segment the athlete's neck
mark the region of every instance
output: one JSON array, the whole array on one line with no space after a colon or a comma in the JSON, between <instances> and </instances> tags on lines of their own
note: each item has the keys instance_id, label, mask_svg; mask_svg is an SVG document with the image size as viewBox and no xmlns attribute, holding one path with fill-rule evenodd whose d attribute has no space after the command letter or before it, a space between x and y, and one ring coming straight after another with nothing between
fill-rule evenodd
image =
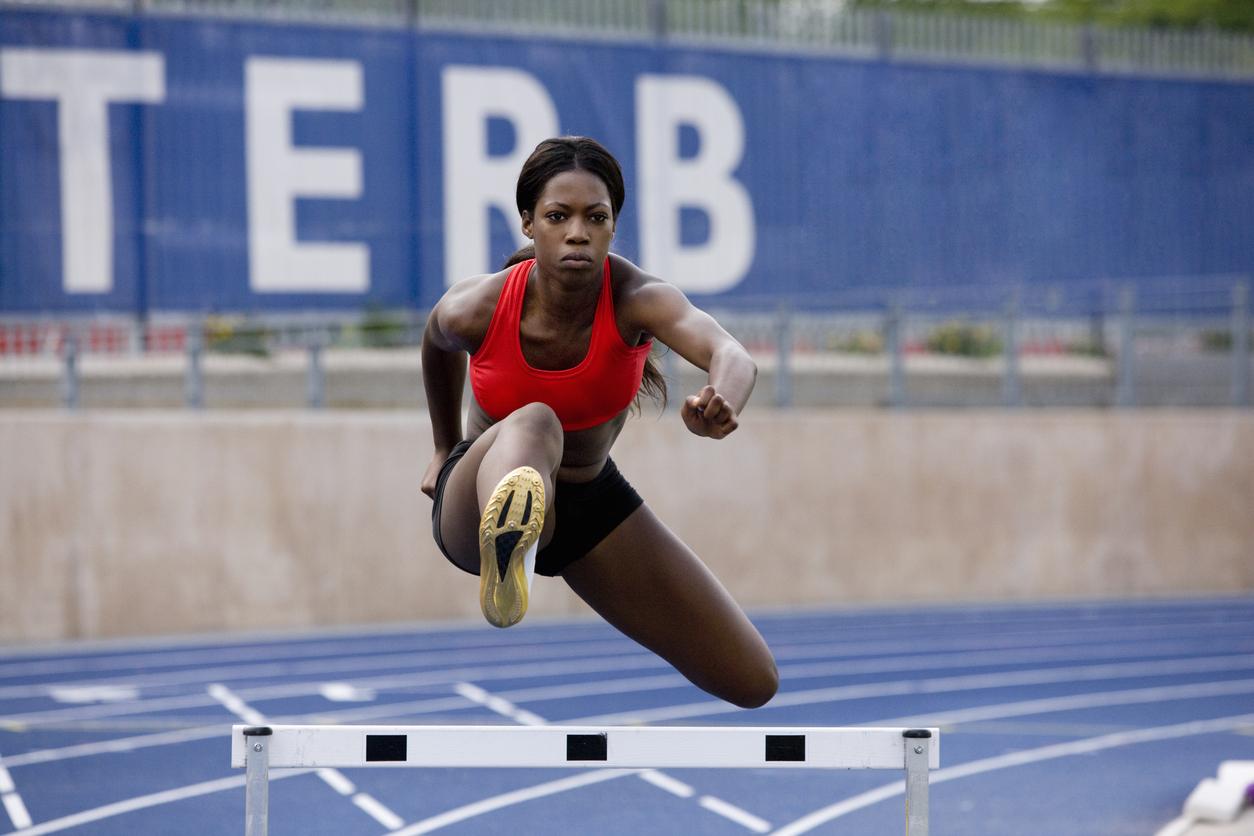
<instances>
[{"instance_id":1,"label":"athlete's neck","mask_svg":"<svg viewBox=\"0 0 1254 836\"><path fill-rule=\"evenodd\" d=\"M567 325L589 323L594 319L602 283L604 265L600 264L588 270L562 270L552 274L543 271L537 262L531 272L524 297L524 308L530 308L544 319Z\"/></svg>"}]
</instances>

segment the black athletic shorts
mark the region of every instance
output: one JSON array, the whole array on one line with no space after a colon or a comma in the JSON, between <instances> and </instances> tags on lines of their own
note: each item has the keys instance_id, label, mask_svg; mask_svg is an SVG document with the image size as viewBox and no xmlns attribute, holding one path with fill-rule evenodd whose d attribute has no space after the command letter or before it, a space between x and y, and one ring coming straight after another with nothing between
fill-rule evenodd
<instances>
[{"instance_id":1,"label":"black athletic shorts","mask_svg":"<svg viewBox=\"0 0 1254 836\"><path fill-rule=\"evenodd\" d=\"M556 514L557 526L552 541L537 553L536 573L550 577L559 575L570 564L583 557L643 504L643 500L621 473L609 457L598 476L587 482L557 482ZM443 554L455 565L443 543L439 522L444 488L455 464L471 446L471 440L458 443L453 449L438 475L432 514L434 540Z\"/></svg>"}]
</instances>

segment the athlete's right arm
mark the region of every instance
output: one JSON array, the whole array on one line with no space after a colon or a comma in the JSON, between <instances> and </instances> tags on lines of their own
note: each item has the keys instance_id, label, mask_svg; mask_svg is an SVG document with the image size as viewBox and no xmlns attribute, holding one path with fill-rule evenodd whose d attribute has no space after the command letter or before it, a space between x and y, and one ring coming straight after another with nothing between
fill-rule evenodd
<instances>
[{"instance_id":1,"label":"athlete's right arm","mask_svg":"<svg viewBox=\"0 0 1254 836\"><path fill-rule=\"evenodd\" d=\"M463 340L458 333L460 306L456 287L440 300L432 310L424 330L421 351L421 364L423 381L432 428L434 445L434 456L422 480L421 490L433 498L439 472L454 446L463 439L462 410L462 396L466 377L468 356Z\"/></svg>"}]
</instances>

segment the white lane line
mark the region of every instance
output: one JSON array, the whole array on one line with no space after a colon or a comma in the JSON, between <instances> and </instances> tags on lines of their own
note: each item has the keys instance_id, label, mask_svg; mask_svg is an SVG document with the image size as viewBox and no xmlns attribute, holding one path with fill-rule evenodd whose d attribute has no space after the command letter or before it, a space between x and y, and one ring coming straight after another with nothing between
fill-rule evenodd
<instances>
[{"instance_id":1,"label":"white lane line","mask_svg":"<svg viewBox=\"0 0 1254 836\"><path fill-rule=\"evenodd\" d=\"M265 725L267 721L264 715L252 708L226 686L215 682L208 689L210 695L238 717L253 725ZM403 826L405 822L402 818L367 793L359 792L351 796L352 803L373 818L384 827L393 830ZM355 790L351 781L336 769L324 768L317 770L318 776L338 793L347 796ZM347 786L348 792L344 791Z\"/></svg>"},{"instance_id":2,"label":"white lane line","mask_svg":"<svg viewBox=\"0 0 1254 836\"><path fill-rule=\"evenodd\" d=\"M593 659L616 655L644 655L642 648L620 640L580 643L573 647L560 644L494 647L461 651L424 651L420 648L414 650L288 662L280 660L210 668L206 667L155 674L56 681L36 686L7 686L0 689L0 696L28 696L36 688L42 695L52 686L93 688L105 684L113 686L152 686L185 684L202 685L209 680L224 681L282 676L291 677L306 675L326 678L327 674L371 670L430 668L437 670L448 664L493 664L524 656L530 659L585 657ZM183 662L184 668L192 663Z\"/></svg>"},{"instance_id":3,"label":"white lane line","mask_svg":"<svg viewBox=\"0 0 1254 836\"><path fill-rule=\"evenodd\" d=\"M494 695L479 687L467 682L460 682L455 684L454 689L458 694L475 703L482 705L495 713L513 720L521 725L536 726L548 725L546 720L535 714L520 708L509 701Z\"/></svg>"},{"instance_id":4,"label":"white lane line","mask_svg":"<svg viewBox=\"0 0 1254 836\"><path fill-rule=\"evenodd\" d=\"M970 722L1087 707L1128 704L1162 698L1183 699L1249 692L1247 680L1237 680L1235 686L1224 683L1200 683L1183 686L1188 692L1166 692L1162 690L1099 692L1095 694L1053 698L1047 702L1033 701L964 709L944 714L893 718L865 723L872 725L943 725L947 723ZM221 734L220 726L206 726L190 729L164 732L35 751L9 756L4 760L11 768L103 754L126 752L142 748L175 744L208 738ZM387 704L368 708L318 712L281 718L290 723L336 721L342 723L415 716L464 709L476 704L461 697L446 697L403 703ZM511 696L503 691L501 698Z\"/></svg>"},{"instance_id":5,"label":"white lane line","mask_svg":"<svg viewBox=\"0 0 1254 836\"><path fill-rule=\"evenodd\" d=\"M1131 678L1220 672L1254 669L1254 654L1197 659L1073 666L922 679L893 680L788 692L777 695L765 708L771 709L878 697L944 693L1049 684L1065 684ZM571 719L565 723L590 725L642 723L740 712L737 706L718 700L703 700L699 702Z\"/></svg>"},{"instance_id":6,"label":"white lane line","mask_svg":"<svg viewBox=\"0 0 1254 836\"><path fill-rule=\"evenodd\" d=\"M486 652L496 658L506 654L527 654L554 646L603 645L613 640L608 634L571 637L569 625L560 633L551 635L532 629L523 641L509 643L486 636L481 629L473 629L444 640L434 640L426 635L380 638L372 633L354 641L303 641L285 637L234 646L221 644L200 648L170 649L170 641L149 652L131 647L117 653L101 653L91 648L91 643L75 643L63 651L71 657L0 663L0 679L62 673L107 672L165 667L182 668L212 664L235 665L254 663L273 666L313 657L337 657L354 658L404 654L418 662L427 662L433 658ZM20 655L26 648L0 648L0 654L13 651ZM28 652L46 654L46 649ZM622 639L613 639L617 645Z\"/></svg>"},{"instance_id":7,"label":"white lane line","mask_svg":"<svg viewBox=\"0 0 1254 836\"><path fill-rule=\"evenodd\" d=\"M956 683L1003 677L1007 686L991 685L982 687L1007 687L1014 684L1037 684L1063 681L1074 672L1075 681L1126 676L1163 675L1254 667L1254 653L1196 659L1055 668L926 680L906 680L907 685L900 683L880 683L887 691L875 692L875 683L841 688L866 688L865 697L907 693L900 688L914 687L915 683ZM578 660L541 664L521 664L488 669L474 669L389 677L383 683L370 679L353 682L358 688L395 687L406 684L451 684L458 681L526 676L560 675L565 673L586 674L616 670L665 666L665 662L651 655L629 660ZM131 702L37 711L0 717L0 721L33 725L203 706L214 702L200 695L194 694ZM638 712L621 712L587 719L600 723L643 722L737 712L739 708L716 699ZM240 690L243 699L262 699L302 696L317 693L322 683L297 683ZM838 688L779 694L772 703L773 707L804 704L838 698ZM979 685L952 688L938 685L942 690L958 690ZM855 689L847 699L859 698Z\"/></svg>"},{"instance_id":8,"label":"white lane line","mask_svg":"<svg viewBox=\"0 0 1254 836\"><path fill-rule=\"evenodd\" d=\"M22 831L31 826L32 820L20 796L14 793L0 796L0 801L3 805L13 825L15 831Z\"/></svg>"},{"instance_id":9,"label":"white lane line","mask_svg":"<svg viewBox=\"0 0 1254 836\"><path fill-rule=\"evenodd\" d=\"M390 836L414 836L431 832L437 829L500 809L517 804L633 774L636 770L624 769L596 770L514 791L459 807L415 823L403 829L394 831Z\"/></svg>"},{"instance_id":10,"label":"white lane line","mask_svg":"<svg viewBox=\"0 0 1254 836\"><path fill-rule=\"evenodd\" d=\"M703 796L699 801L700 806L708 810L724 817L748 829L758 833L766 833L770 831L771 827L770 823L738 807L720 799L710 796Z\"/></svg>"},{"instance_id":11,"label":"white lane line","mask_svg":"<svg viewBox=\"0 0 1254 836\"><path fill-rule=\"evenodd\" d=\"M279 674L287 678L303 675L326 677L335 674L393 669L412 671L416 664L431 667L423 673L379 676L353 683L360 687L391 687L426 683L446 686L456 680L484 680L485 672L501 666L490 663L518 657L519 648L513 646L474 651L424 653L420 651L290 663L278 662L121 677L104 684L144 687L187 684L203 687L208 681L230 681L243 678L269 678ZM1117 644L1143 649L1169 638L1179 644L1188 633L1198 633L1192 653L1215 649L1207 644L1232 638L1237 626L1204 624L1167 633L1156 627L1103 628L1103 633L1086 636L1078 643L1070 632L1060 637L1038 631L1021 634L997 634L972 637L876 641L856 640L795 644L771 641L777 660L851 658L931 652L1072 646L1109 648ZM653 657L636 646L622 640L575 643L574 652L587 656L587 670L633 670ZM45 696L51 686L99 686L102 681L74 679L41 684L0 687L0 698ZM569 658L573 647L558 645L526 647L529 658ZM433 655L459 662L491 665L481 669L443 668L426 657ZM304 696L315 692L313 683L298 683L287 696ZM622 657L623 665L606 664L606 657ZM1025 660L1031 661L1031 653L1025 653Z\"/></svg>"},{"instance_id":12,"label":"white lane line","mask_svg":"<svg viewBox=\"0 0 1254 836\"><path fill-rule=\"evenodd\" d=\"M1046 746L978 760L934 771L929 775L929 784L933 785L998 770L1022 766L1074 755L1087 754L1124 746L1229 731L1254 724L1254 713L1235 716L1120 732L1088 739ZM903 793L905 781L896 781L813 812L774 831L773 836L797 836L831 820Z\"/></svg>"},{"instance_id":13,"label":"white lane line","mask_svg":"<svg viewBox=\"0 0 1254 836\"><path fill-rule=\"evenodd\" d=\"M366 793L358 793L352 797L352 803L369 815L390 831L396 830L405 826L405 821L391 810Z\"/></svg>"},{"instance_id":14,"label":"white lane line","mask_svg":"<svg viewBox=\"0 0 1254 836\"><path fill-rule=\"evenodd\" d=\"M1246 679L1090 693L1015 702L882 720L868 721L865 725L913 726L922 725L924 720L931 724L942 727L993 719L1003 719L1066 711L1171 701L1187 700L1254 693L1254 680Z\"/></svg>"},{"instance_id":15,"label":"white lane line","mask_svg":"<svg viewBox=\"0 0 1254 836\"><path fill-rule=\"evenodd\" d=\"M15 767L66 760L97 755L128 752L143 748L178 744L222 736L224 730L222 724L166 732L141 735L49 749L31 751L12 756L5 759L9 766Z\"/></svg>"},{"instance_id":16,"label":"white lane line","mask_svg":"<svg viewBox=\"0 0 1254 836\"><path fill-rule=\"evenodd\" d=\"M382 688L397 688L421 685L450 685L458 681L473 679L515 678L522 676L586 675L604 672L667 667L667 663L654 655L641 653L634 658L618 659L584 659L536 664L532 663L503 666L465 668L359 680L353 683L359 687ZM40 711L14 715L0 715L0 723L19 723L30 725L141 713L151 710L162 711L211 705L215 702L201 693L129 703ZM296 683L243 689L239 692L245 699L272 699L307 696L318 693L319 683ZM276 672L272 668L266 676L274 676Z\"/></svg>"},{"instance_id":17,"label":"white lane line","mask_svg":"<svg viewBox=\"0 0 1254 836\"><path fill-rule=\"evenodd\" d=\"M318 778L319 777L341 795L346 796L352 796L356 791L356 787L347 777L337 770L328 768L317 769Z\"/></svg>"},{"instance_id":18,"label":"white lane line","mask_svg":"<svg viewBox=\"0 0 1254 836\"><path fill-rule=\"evenodd\" d=\"M838 660L799 664L780 664L780 681L795 682L800 679L860 675L872 673L906 672L953 669L966 670L1005 665L1022 665L1045 662L1083 661L1087 659L1117 659L1126 655L1142 659L1185 657L1196 659L1195 644L1178 643L1169 649L1145 650L1133 647L1119 651L1093 647L1082 653L1070 648L1062 648L1028 654L1013 650L980 651L852 660ZM676 673L651 676L625 677L547 686L540 686L496 692L498 696L515 701L528 702L569 699L579 697L686 688L690 686L688 680ZM1254 641L1245 641L1223 649L1233 653L1254 651Z\"/></svg>"},{"instance_id":19,"label":"white lane line","mask_svg":"<svg viewBox=\"0 0 1254 836\"><path fill-rule=\"evenodd\" d=\"M195 784L120 801L35 825L14 836L42 836L132 812L218 792L243 788L246 782L246 776L240 775ZM311 771L303 768L270 772L269 781L285 779L307 774Z\"/></svg>"},{"instance_id":20,"label":"white lane line","mask_svg":"<svg viewBox=\"0 0 1254 836\"><path fill-rule=\"evenodd\" d=\"M210 697L217 701L230 712L251 725L265 725L267 721L264 715L252 708L225 686L216 683L210 685L207 690Z\"/></svg>"},{"instance_id":21,"label":"white lane line","mask_svg":"<svg viewBox=\"0 0 1254 836\"><path fill-rule=\"evenodd\" d=\"M5 765L4 760L0 758L0 802L4 807L8 816L12 823L15 830L22 830L31 826L32 821L28 811Z\"/></svg>"},{"instance_id":22,"label":"white lane line","mask_svg":"<svg viewBox=\"0 0 1254 836\"><path fill-rule=\"evenodd\" d=\"M305 657L342 655L354 659L366 653L465 653L488 648L501 652L501 641L485 637L479 626L418 624L385 626L347 634L330 630L313 633L311 642L294 642L282 634L261 634L240 639L236 644L203 646L203 637L180 642L110 641L75 642L35 648L0 646L0 655L56 657L47 659L0 663L0 679L49 673L149 669L163 665L177 667L215 663L230 664L253 661L274 665ZM789 612L782 615L756 609L756 619L771 631L772 646L792 641L795 635L829 636L835 631L845 634L865 631L879 636L889 629L930 632L932 628L994 632L989 626L1003 625L1039 633L1047 627L1053 632L1082 633L1098 630L1153 629L1163 634L1196 627L1210 628L1221 622L1228 631L1254 624L1239 617L1252 613L1244 599L1184 601L1153 609L1125 609L1123 602L1066 605L1046 610L988 607L970 609L946 607L920 611L864 610ZM572 636L571 625L527 627L526 642L509 646L508 653L562 644L573 645L607 641L602 622L590 620L573 625L581 634Z\"/></svg>"},{"instance_id":23,"label":"white lane line","mask_svg":"<svg viewBox=\"0 0 1254 836\"><path fill-rule=\"evenodd\" d=\"M640 778L653 785L680 798L692 798L695 794L695 790L690 786L666 774L653 769L647 769L639 773Z\"/></svg>"}]
</instances>

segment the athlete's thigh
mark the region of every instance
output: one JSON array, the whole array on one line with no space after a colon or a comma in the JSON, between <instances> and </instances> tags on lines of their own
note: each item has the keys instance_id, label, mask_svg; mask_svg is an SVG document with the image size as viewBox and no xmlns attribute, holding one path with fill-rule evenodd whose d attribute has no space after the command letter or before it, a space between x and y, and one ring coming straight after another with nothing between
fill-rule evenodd
<instances>
[{"instance_id":1,"label":"athlete's thigh","mask_svg":"<svg viewBox=\"0 0 1254 836\"><path fill-rule=\"evenodd\" d=\"M477 573L479 569L477 534L481 511L477 494L477 476L482 459L491 446L497 434L499 425L493 425L477 438L455 464L446 481L442 496L439 522L441 539L450 557L461 567Z\"/></svg>"},{"instance_id":2,"label":"athlete's thigh","mask_svg":"<svg viewBox=\"0 0 1254 836\"><path fill-rule=\"evenodd\" d=\"M474 573L479 572L478 528L482 511L478 497L477 476L484 457L495 442L503 425L499 423L491 426L475 439L466 452L454 465L446 481L441 503L440 520L440 534L447 552L458 565ZM541 548L551 540L556 518L552 498L540 541Z\"/></svg>"},{"instance_id":3,"label":"athlete's thigh","mask_svg":"<svg viewBox=\"0 0 1254 836\"><path fill-rule=\"evenodd\" d=\"M731 596L695 553L661 522L647 505L643 505L582 559L568 566L562 576L576 593L616 628L664 658L701 688L738 704L760 704L773 695L778 680L774 660L767 644Z\"/></svg>"}]
</instances>

